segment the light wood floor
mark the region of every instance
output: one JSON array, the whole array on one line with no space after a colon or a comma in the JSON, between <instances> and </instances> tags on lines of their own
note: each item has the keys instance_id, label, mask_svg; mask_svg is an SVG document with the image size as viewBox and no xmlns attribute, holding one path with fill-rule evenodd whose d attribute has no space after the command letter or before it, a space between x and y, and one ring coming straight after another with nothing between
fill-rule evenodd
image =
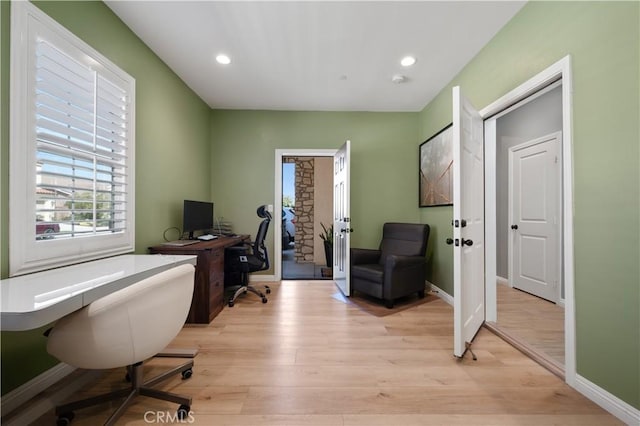
<instances>
[{"instance_id":1,"label":"light wood floor","mask_svg":"<svg viewBox=\"0 0 640 426\"><path fill-rule=\"evenodd\" d=\"M564 309L560 306L522 291L501 284L497 286L498 326L528 343L534 348L550 357L561 365L565 363L564 336Z\"/></svg>"},{"instance_id":2,"label":"light wood floor","mask_svg":"<svg viewBox=\"0 0 640 426\"><path fill-rule=\"evenodd\" d=\"M199 348L193 378L183 381L176 377L165 384L163 389L193 395L193 425L303 425L372 426L403 425L609 425L621 423L550 373L485 329L481 330L474 343L477 361L452 357L452 308L437 298L390 315L375 315L375 309L367 310L340 297L333 282L286 281L273 285L268 304L262 304L252 294L240 299L233 308L226 308L208 327L185 327L172 345ZM144 412L174 412L177 405L140 397L121 420L120 424L145 425ZM106 405L78 411L72 425L95 425L106 419L116 405ZM123 386L123 369L108 373L97 383L73 397L95 394ZM176 361L169 359L154 359L147 364L153 374ZM39 420L37 424L55 424L51 412Z\"/></svg>"}]
</instances>

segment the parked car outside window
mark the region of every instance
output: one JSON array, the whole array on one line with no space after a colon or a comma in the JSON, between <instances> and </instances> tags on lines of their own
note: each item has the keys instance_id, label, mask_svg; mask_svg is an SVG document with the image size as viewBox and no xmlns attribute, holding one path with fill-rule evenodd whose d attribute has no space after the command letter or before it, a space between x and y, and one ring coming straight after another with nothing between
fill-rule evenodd
<instances>
[{"instance_id":1,"label":"parked car outside window","mask_svg":"<svg viewBox=\"0 0 640 426\"><path fill-rule=\"evenodd\" d=\"M58 223L40 222L36 222L36 239L50 239L54 237L53 234L60 232L60 227Z\"/></svg>"}]
</instances>

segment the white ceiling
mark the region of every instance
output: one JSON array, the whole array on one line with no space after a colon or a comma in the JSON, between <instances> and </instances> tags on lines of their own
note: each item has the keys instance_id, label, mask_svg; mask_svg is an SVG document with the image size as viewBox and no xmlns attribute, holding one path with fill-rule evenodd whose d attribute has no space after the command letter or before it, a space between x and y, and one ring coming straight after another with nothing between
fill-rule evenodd
<instances>
[{"instance_id":1,"label":"white ceiling","mask_svg":"<svg viewBox=\"0 0 640 426\"><path fill-rule=\"evenodd\" d=\"M451 1L418 1L406 2L384 1L316 1L255 2L239 1L111 1L105 3L195 92L212 108L329 111L420 111L524 5L524 1L465 2ZM400 59L407 54L417 56L417 63L408 69L400 65ZM225 67L215 62L215 55L226 52L233 62ZM408 81L398 84L391 80L396 73L406 76Z\"/></svg>"}]
</instances>

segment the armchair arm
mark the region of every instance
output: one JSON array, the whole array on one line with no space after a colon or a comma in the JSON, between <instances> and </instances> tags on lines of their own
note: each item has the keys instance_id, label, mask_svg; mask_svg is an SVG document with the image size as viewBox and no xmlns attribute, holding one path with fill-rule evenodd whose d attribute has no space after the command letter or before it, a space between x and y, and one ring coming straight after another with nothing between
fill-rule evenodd
<instances>
[{"instance_id":1,"label":"armchair arm","mask_svg":"<svg viewBox=\"0 0 640 426\"><path fill-rule=\"evenodd\" d=\"M426 272L425 268L426 264L426 259L421 256L408 256L388 255L385 261L384 270L383 298L387 300L392 300L398 297L406 295L412 292L424 291L425 287Z\"/></svg>"},{"instance_id":2,"label":"armchair arm","mask_svg":"<svg viewBox=\"0 0 640 426\"><path fill-rule=\"evenodd\" d=\"M426 261L424 257L420 256L410 256L390 255L386 258L384 267L385 273L394 271L394 270L407 268L410 267L424 266Z\"/></svg>"},{"instance_id":3,"label":"armchair arm","mask_svg":"<svg viewBox=\"0 0 640 426\"><path fill-rule=\"evenodd\" d=\"M379 262L381 252L378 250L371 249L351 248L351 253L350 251L352 265L363 264L375 264Z\"/></svg>"}]
</instances>

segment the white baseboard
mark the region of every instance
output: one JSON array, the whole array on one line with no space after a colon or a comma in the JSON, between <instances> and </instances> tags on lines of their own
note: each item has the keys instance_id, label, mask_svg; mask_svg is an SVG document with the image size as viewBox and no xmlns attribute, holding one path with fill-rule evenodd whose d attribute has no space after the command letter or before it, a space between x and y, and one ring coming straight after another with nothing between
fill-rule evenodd
<instances>
[{"instance_id":1,"label":"white baseboard","mask_svg":"<svg viewBox=\"0 0 640 426\"><path fill-rule=\"evenodd\" d=\"M454 302L454 298L450 295L439 288L435 285L427 281L427 285L430 286L433 292L447 303L452 306Z\"/></svg>"},{"instance_id":2,"label":"white baseboard","mask_svg":"<svg viewBox=\"0 0 640 426\"><path fill-rule=\"evenodd\" d=\"M1 412L3 417L10 413L18 407L70 374L75 371L75 367L62 363L60 363L44 372L15 389L9 392L1 398Z\"/></svg>"},{"instance_id":3,"label":"white baseboard","mask_svg":"<svg viewBox=\"0 0 640 426\"><path fill-rule=\"evenodd\" d=\"M82 388L97 381L103 375L104 371L100 370L82 370L80 374L75 375L71 380L66 380L62 385L58 384L54 384L51 388L45 390L31 399L25 409L17 409L6 417L3 412L2 423L3 426L20 426L34 424L40 417L53 410L59 405L66 401Z\"/></svg>"},{"instance_id":4,"label":"white baseboard","mask_svg":"<svg viewBox=\"0 0 640 426\"><path fill-rule=\"evenodd\" d=\"M634 407L581 376L576 374L575 389L589 399L628 425L640 425L640 410ZM427 282L427 285L430 285L435 294L449 304L453 305L454 298L450 295L431 283Z\"/></svg>"},{"instance_id":5,"label":"white baseboard","mask_svg":"<svg viewBox=\"0 0 640 426\"><path fill-rule=\"evenodd\" d=\"M272 282L276 281L275 276L276 275L258 275L250 274L249 277L249 282Z\"/></svg>"},{"instance_id":6,"label":"white baseboard","mask_svg":"<svg viewBox=\"0 0 640 426\"><path fill-rule=\"evenodd\" d=\"M583 377L579 375L576 375L575 389L595 403L628 425L640 425L640 410L639 410Z\"/></svg>"},{"instance_id":7,"label":"white baseboard","mask_svg":"<svg viewBox=\"0 0 640 426\"><path fill-rule=\"evenodd\" d=\"M496 280L497 284L508 286L509 286L509 282L508 279L504 278L505 277L496 276Z\"/></svg>"}]
</instances>

